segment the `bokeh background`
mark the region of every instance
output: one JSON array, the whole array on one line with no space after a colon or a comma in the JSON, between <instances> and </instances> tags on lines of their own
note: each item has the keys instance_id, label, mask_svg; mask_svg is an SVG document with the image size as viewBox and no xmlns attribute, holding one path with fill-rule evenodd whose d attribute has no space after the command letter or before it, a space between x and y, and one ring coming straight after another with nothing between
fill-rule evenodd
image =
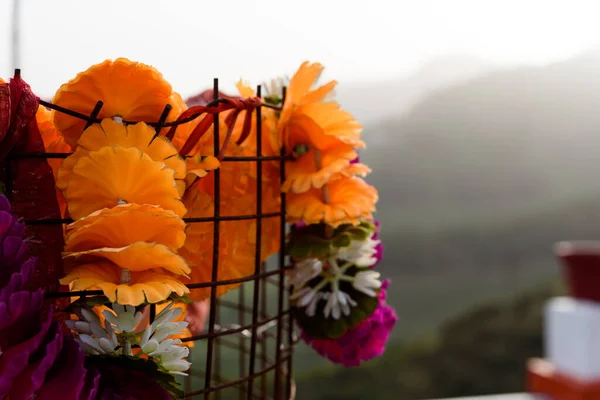
<instances>
[{"instance_id":1,"label":"bokeh background","mask_svg":"<svg viewBox=\"0 0 600 400\"><path fill-rule=\"evenodd\" d=\"M224 90L233 92L235 82L241 78L255 84L292 74L304 59L325 64L324 79L338 79L337 100L364 124L367 149L360 156L374 171L367 179L381 191L377 217L381 220L385 254L379 269L393 280L389 300L401 317L385 355L354 370L335 367L301 344L296 353L294 367L300 400L416 399L524 391L525 359L542 354L542 307L547 298L562 291L559 267L551 252L553 243L560 240L599 238L600 232L600 5L597 1L468 0L325 0L134 1L0 0L0 76L8 78L16 64L38 95L50 99L59 85L94 63L122 56L156 66L185 98L210 87L213 77L219 77ZM13 6L18 3L20 42L13 41Z\"/></svg>"}]
</instances>

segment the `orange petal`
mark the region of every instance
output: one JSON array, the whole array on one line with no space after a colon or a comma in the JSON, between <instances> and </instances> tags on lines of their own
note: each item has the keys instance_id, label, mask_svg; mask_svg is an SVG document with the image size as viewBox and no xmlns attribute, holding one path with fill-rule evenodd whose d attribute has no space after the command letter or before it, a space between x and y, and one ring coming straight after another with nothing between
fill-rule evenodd
<instances>
[{"instance_id":1,"label":"orange petal","mask_svg":"<svg viewBox=\"0 0 600 400\"><path fill-rule=\"evenodd\" d=\"M287 203L288 221L293 222L303 221L309 224L324 222L334 227L347 223L356 225L363 219L371 219L378 197L376 189L369 185L360 178L356 177L336 179L328 183L326 187L329 199L325 200L324 189L312 189L301 194L290 193L287 197Z\"/></svg>"},{"instance_id":2,"label":"orange petal","mask_svg":"<svg viewBox=\"0 0 600 400\"><path fill-rule=\"evenodd\" d=\"M118 302L119 304L137 306L146 302L151 303L156 303L166 300L173 293L182 296L189 292L186 286L171 274L148 271L138 272L131 272L131 283L127 285L120 282L121 269L109 262L101 262L79 266L59 281L64 285L70 284L70 289L74 291L87 290L102 290L111 302Z\"/></svg>"},{"instance_id":3,"label":"orange petal","mask_svg":"<svg viewBox=\"0 0 600 400\"><path fill-rule=\"evenodd\" d=\"M172 109L168 116L167 121L173 121L187 108L181 97L173 91L171 86L155 68L141 63L133 62L124 58L113 60L107 60L91 67L87 70L78 74L75 78L60 87L53 99L53 103L86 115L90 114L99 100L105 102L98 117L102 119L118 116L128 121L137 121L156 122L160 117L166 105L171 103ZM75 147L77 141L84 129L86 122L77 118L58 112L53 112L53 121L69 145Z\"/></svg>"},{"instance_id":4,"label":"orange petal","mask_svg":"<svg viewBox=\"0 0 600 400\"><path fill-rule=\"evenodd\" d=\"M175 180L184 179L186 169L184 160L179 155L174 146L164 137L158 137L154 138L155 130L144 123L140 123L133 125L126 125L120 124L110 119L105 119L99 124L95 124L86 129L79 140L75 153L67 158L59 171L57 185L62 191L66 188L68 177L72 172L73 168L81 157L88 155L90 151L96 151L105 146L118 146L126 148L136 148L144 152L153 160L164 162L167 168L173 169Z\"/></svg>"},{"instance_id":5,"label":"orange petal","mask_svg":"<svg viewBox=\"0 0 600 400\"><path fill-rule=\"evenodd\" d=\"M81 263L88 263L100 258L108 260L121 268L133 271L144 271L158 268L162 268L176 274L181 275L190 273L190 269L185 260L164 245L154 243L136 242L124 247L118 248L112 248L106 247L77 252L67 252L63 253L63 258L74 258Z\"/></svg>"},{"instance_id":6,"label":"orange petal","mask_svg":"<svg viewBox=\"0 0 600 400\"><path fill-rule=\"evenodd\" d=\"M105 208L111 208L123 202L130 203L158 205L165 209L174 211L178 216L183 216L186 211L181 201L173 175L173 170L167 168L163 162L155 161L140 150L135 148L111 147L104 147L97 151L91 152L86 156L80 157L73 169L72 173L68 175L68 181L62 184L70 215L75 219L84 217L95 211Z\"/></svg>"},{"instance_id":7,"label":"orange petal","mask_svg":"<svg viewBox=\"0 0 600 400\"><path fill-rule=\"evenodd\" d=\"M74 252L103 247L120 248L135 242L155 242L166 246L173 250L182 247L185 240L185 223L173 212L153 205L123 204L110 209L99 210L71 224L67 228L65 252Z\"/></svg>"},{"instance_id":8,"label":"orange petal","mask_svg":"<svg viewBox=\"0 0 600 400\"><path fill-rule=\"evenodd\" d=\"M313 148L295 160L286 163L286 180L280 189L285 192L302 193L312 188L319 189L330 180L333 175L342 171L349 166L351 161L357 157L357 154L351 146L345 145L341 145L325 151L320 151Z\"/></svg>"}]
</instances>

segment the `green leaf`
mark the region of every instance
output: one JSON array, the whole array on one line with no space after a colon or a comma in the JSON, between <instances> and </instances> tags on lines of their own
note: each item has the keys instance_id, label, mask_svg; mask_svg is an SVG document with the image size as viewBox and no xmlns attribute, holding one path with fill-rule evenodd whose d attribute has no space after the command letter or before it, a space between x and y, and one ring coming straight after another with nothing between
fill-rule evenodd
<instances>
[{"instance_id":1,"label":"green leaf","mask_svg":"<svg viewBox=\"0 0 600 400\"><path fill-rule=\"evenodd\" d=\"M116 356L112 355L97 355L86 357L86 364L91 364L96 366L107 365L115 365L121 368L135 370L141 372L158 383L171 394L172 398L178 400L184 398L184 393L174 376L161 369L158 364L150 359L145 359L132 356L120 355Z\"/></svg>"}]
</instances>

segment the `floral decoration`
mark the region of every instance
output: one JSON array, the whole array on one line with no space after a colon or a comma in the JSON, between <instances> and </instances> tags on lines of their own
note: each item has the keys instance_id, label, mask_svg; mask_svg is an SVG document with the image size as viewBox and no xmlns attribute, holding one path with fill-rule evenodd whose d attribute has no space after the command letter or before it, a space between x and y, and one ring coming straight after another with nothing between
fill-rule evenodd
<instances>
[{"instance_id":1,"label":"floral decoration","mask_svg":"<svg viewBox=\"0 0 600 400\"><path fill-rule=\"evenodd\" d=\"M93 65L59 88L51 103L40 102L18 73L7 84L0 80L0 161L17 152L56 153L48 158L21 159L11 171L3 170L8 197L14 198L12 209L6 197L0 196L0 397L48 399L58 396L67 399L170 399L184 396L175 377L190 374L189 352L195 336L204 332L212 288L189 288L188 284L212 282L216 254L219 283L214 290L219 297L249 279L271 255L284 251L291 259L286 278L291 288L290 302L303 340L332 362L352 367L381 354L398 317L385 301L388 284L377 270L383 249L379 236L379 222L374 220L378 191L364 180L371 170L358 160L358 150L366 147L361 138L362 125L333 99L334 81L314 87L324 67L305 61L290 79L276 78L266 85L261 96L243 81L237 82L238 95L219 94L217 103L212 89L184 101L154 67L121 58ZM54 302L44 299L44 290L57 291L59 284L72 291L94 291L93 295ZM26 227L13 212L28 220L62 220L67 224L37 224ZM292 227L281 250L280 224L284 215ZM215 241L215 212L226 219L219 222L218 245ZM261 224L249 216L261 213ZM24 235L30 237L31 249L25 244Z\"/></svg>"}]
</instances>

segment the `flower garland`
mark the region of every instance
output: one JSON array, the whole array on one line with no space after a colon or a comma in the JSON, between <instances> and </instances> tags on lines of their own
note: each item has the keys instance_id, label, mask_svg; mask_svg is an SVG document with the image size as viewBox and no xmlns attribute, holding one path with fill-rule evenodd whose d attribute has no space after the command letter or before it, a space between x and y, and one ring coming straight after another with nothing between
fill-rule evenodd
<instances>
[{"instance_id":1,"label":"flower garland","mask_svg":"<svg viewBox=\"0 0 600 400\"><path fill-rule=\"evenodd\" d=\"M210 288L189 291L185 282L209 282L212 278L214 223L185 223L184 218L212 218L216 199L214 189L215 169L220 171L221 189L219 206L221 215L240 216L256 213L257 181L262 180L262 213L280 212L280 192L286 193L288 222L293 225L284 249L293 262L287 278L293 290L290 298L303 340L332 361L351 367L380 354L398 317L385 301L388 282L380 282L380 273L374 270L382 255L378 221L372 220L378 192L363 179L371 170L359 161L357 150L364 147L360 123L329 98L336 82L312 88L324 67L305 62L288 82L275 79L260 100L246 84L238 82L239 97L219 94L224 101L215 106L206 103L213 97L209 90L185 102L155 68L122 58L94 65L60 87L51 101L57 106L96 118L88 123L70 114L45 109L20 76L0 85L0 160L26 142L19 150L71 153L68 157L27 164L9 181L11 192L28 194L13 205L28 216L37 200L42 200L40 218L73 218L60 234L54 227L34 230L37 242L47 245L42 261L49 266L46 280L58 279L72 291L100 290L103 295L75 300L66 306L72 317L64 322L69 334L63 334L42 307L43 293L23 290L27 281L40 288L21 240L25 227L16 221L5 198L0 198L0 220L5 259L0 276L0 304L7 312L0 320L0 371L14 361L12 351L31 351L24 360L35 367L16 367L0 378L0 396L18 393L16 381L36 378L29 390L39 398L54 380L43 377L59 377L62 358L76 365L68 379L77 379L72 398L177 398L183 396L174 376L187 374L189 349L181 339L204 329ZM244 218L220 222L219 281L251 276L255 269L256 222ZM262 221L260 261L281 250L277 218ZM287 155L285 181L280 182L280 161L264 161L259 175L255 162L220 163L223 157L279 156L283 148ZM267 104L262 110L262 154L256 151L256 106ZM220 150L213 148L213 114L219 112ZM41 189L25 187L22 178L26 173L39 179ZM216 287L218 297L240 284L230 284ZM148 121L183 123L155 129ZM21 325L25 315L33 316L34 325ZM62 252L62 264L52 257L57 249ZM150 321L150 304L157 308L157 316Z\"/></svg>"},{"instance_id":2,"label":"flower garland","mask_svg":"<svg viewBox=\"0 0 600 400\"><path fill-rule=\"evenodd\" d=\"M286 164L286 179L281 190L288 192L288 217L294 228L288 239L287 250L295 265L289 275L289 282L293 289L291 296L302 339L324 357L346 366L354 366L381 354L397 319L395 313L385 302L388 283L382 284L379 272L372 270L381 259L383 250L379 237L379 221L373 221L372 213L378 198L377 191L362 179L371 169L359 162L357 150L365 145L360 139L361 125L334 101L326 100L336 85L335 80L313 89L312 88L324 68L319 64L304 63L291 79L277 127L293 160Z\"/></svg>"}]
</instances>

